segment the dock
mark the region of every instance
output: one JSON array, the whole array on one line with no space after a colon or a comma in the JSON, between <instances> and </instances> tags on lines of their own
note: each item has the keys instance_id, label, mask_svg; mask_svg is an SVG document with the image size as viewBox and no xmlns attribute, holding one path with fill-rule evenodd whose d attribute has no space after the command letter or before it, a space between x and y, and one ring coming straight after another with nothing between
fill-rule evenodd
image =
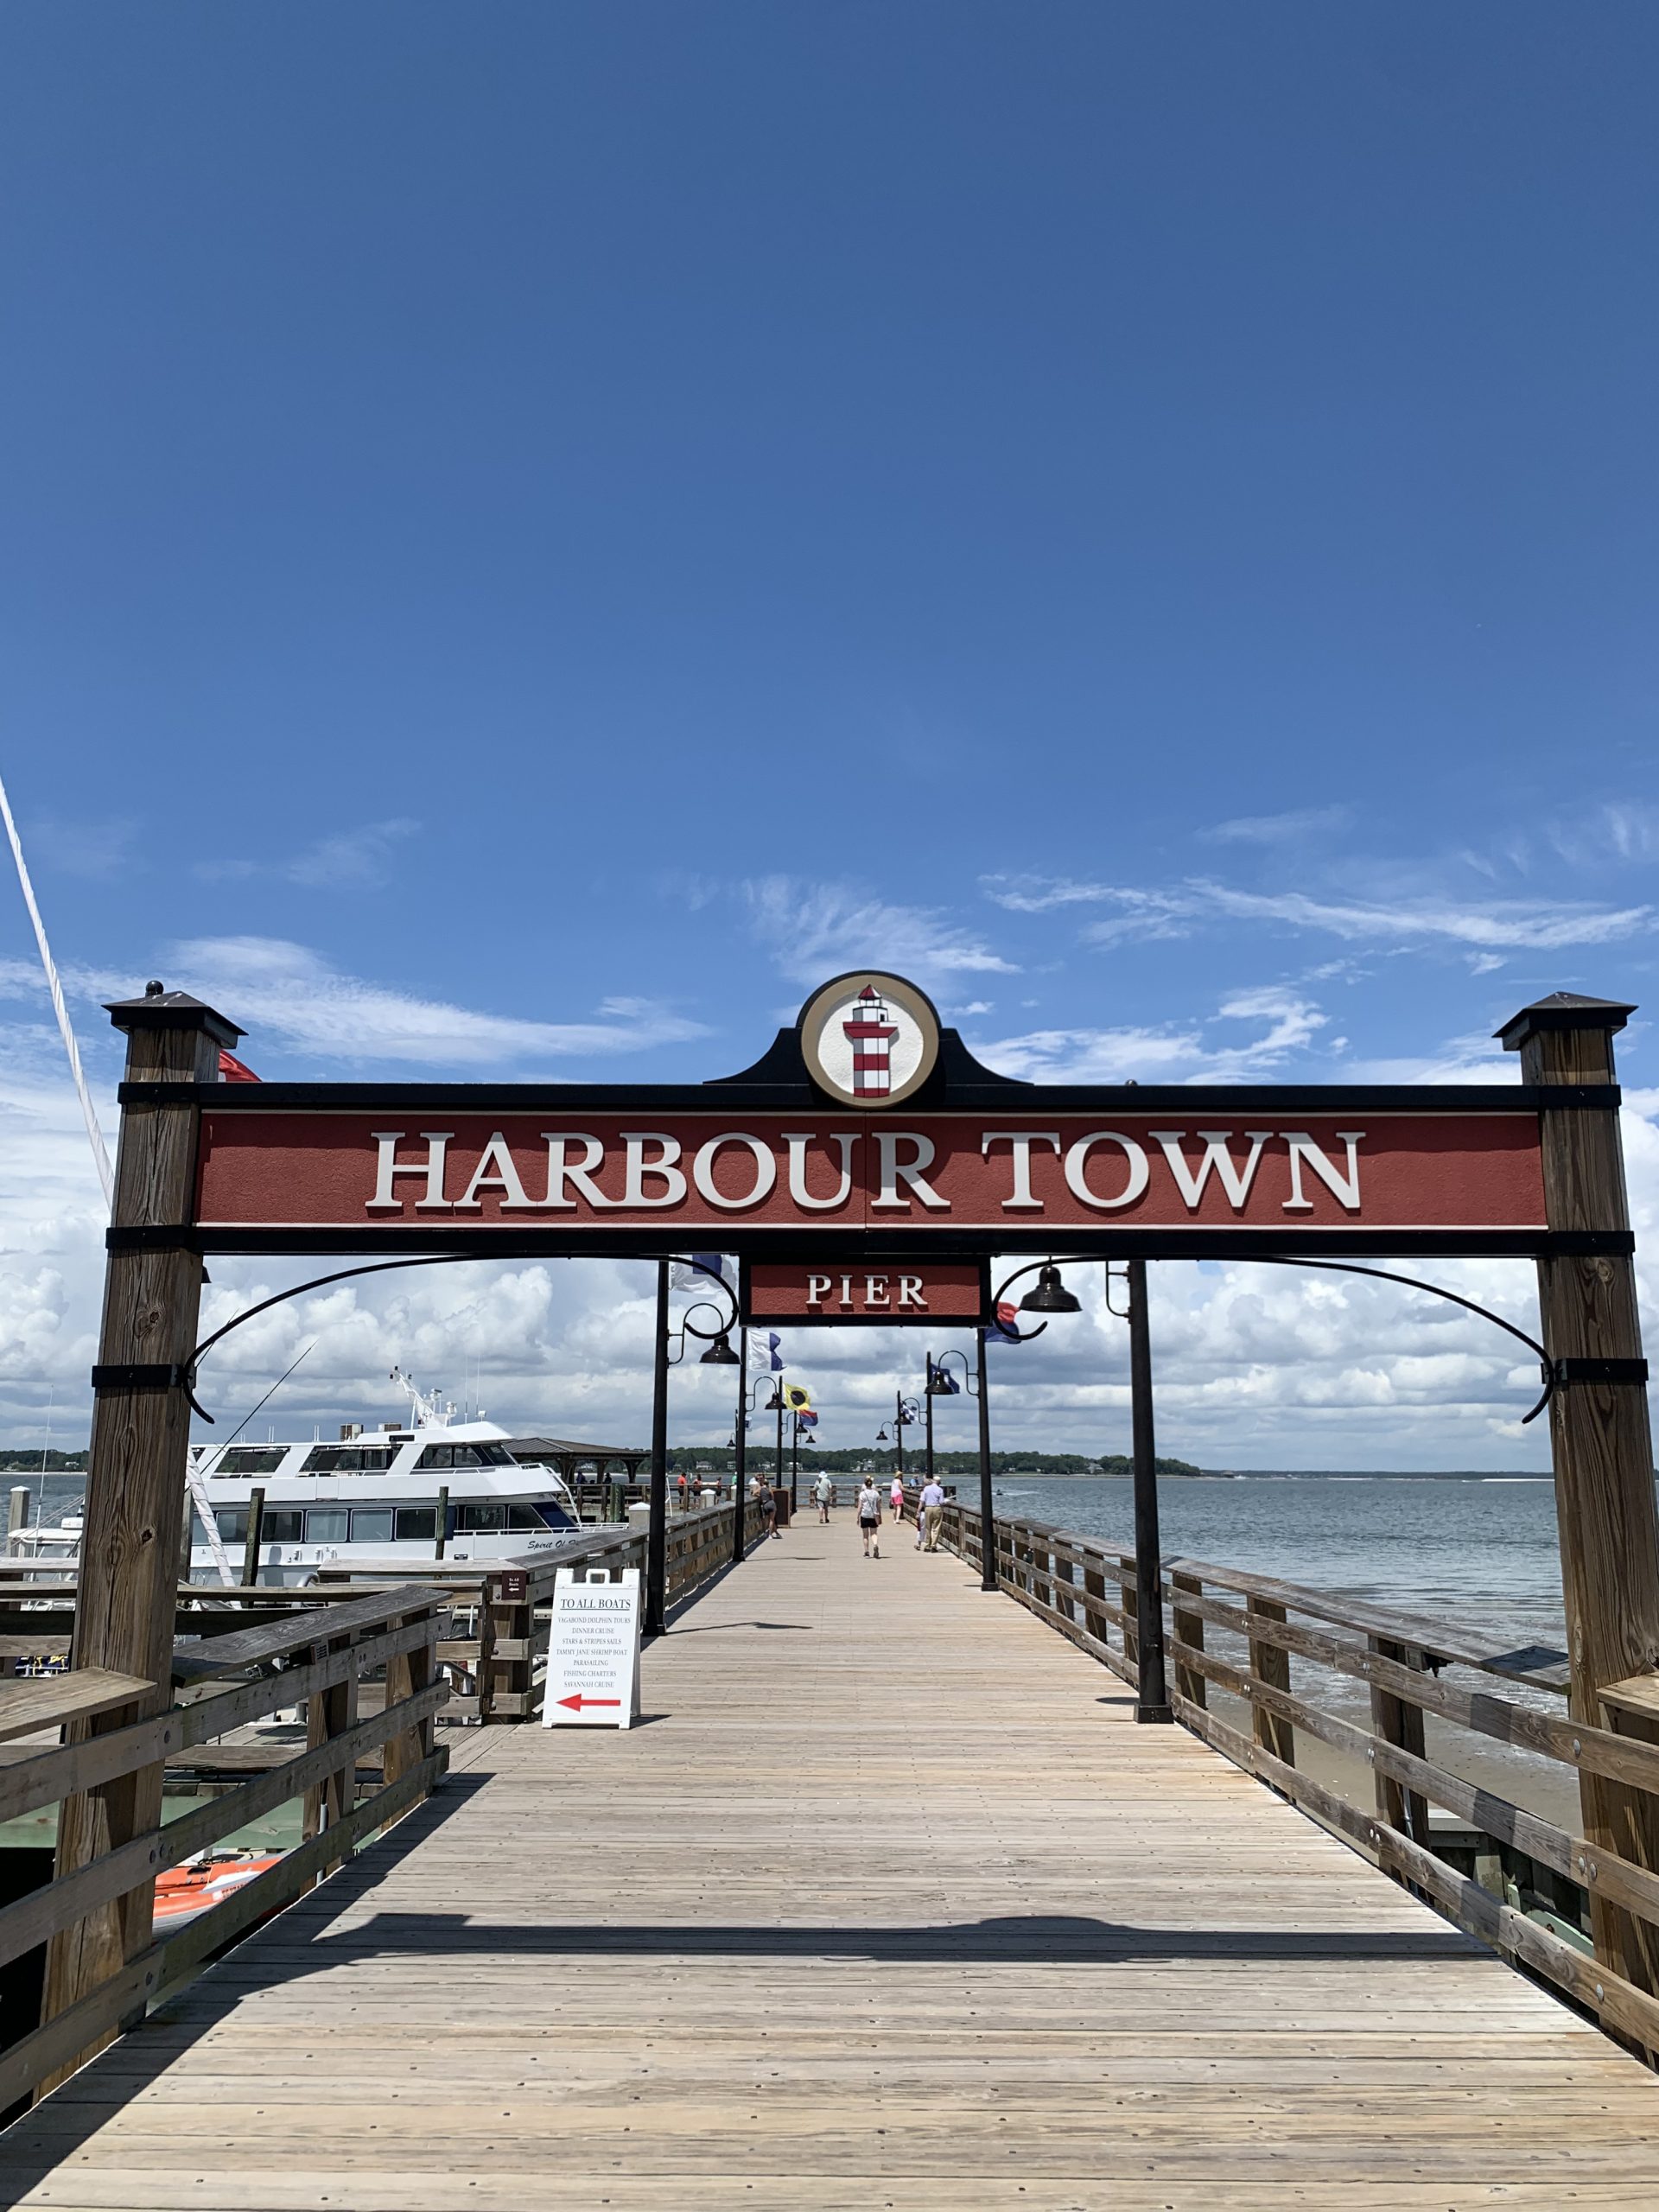
<instances>
[{"instance_id":1,"label":"dock","mask_svg":"<svg viewBox=\"0 0 1659 2212\"><path fill-rule=\"evenodd\" d=\"M522 2212L527 2206L642 2212L1280 2212L1286 2207L1406 2212L1651 2207L1659 2162L1659 2082L1617 2043L1186 1728L1140 1726L1119 1677L950 1554L918 1554L906 1529L867 1561L845 1510L824 1529L804 1518L684 1603L644 1658L644 1724L627 1733L519 1726L446 1729L450 1771L430 1798L136 2027L0 2137L1 2203L54 2212Z\"/></svg>"}]
</instances>

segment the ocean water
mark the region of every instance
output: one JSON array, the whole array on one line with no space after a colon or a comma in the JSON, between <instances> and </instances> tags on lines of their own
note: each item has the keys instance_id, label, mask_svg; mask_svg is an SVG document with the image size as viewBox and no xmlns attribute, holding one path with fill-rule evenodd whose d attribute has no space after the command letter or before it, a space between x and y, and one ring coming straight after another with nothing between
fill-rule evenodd
<instances>
[{"instance_id":1,"label":"ocean water","mask_svg":"<svg viewBox=\"0 0 1659 2212\"><path fill-rule=\"evenodd\" d=\"M1158 1485L1163 1555L1274 1576L1323 1593L1408 1611L1466 1630L1483 1630L1514 1646L1563 1647L1564 1632L1554 1484L1548 1478L1262 1473L1228 1478L1164 1480ZM1427 1717L1427 1755L1465 1778L1572 1828L1579 1821L1576 1778L1556 1763ZM995 1485L998 1511L1132 1546L1131 1485L1123 1479L1050 1480L1010 1476ZM1361 1728L1371 1725L1366 1686L1297 1657L1290 1667L1294 1694ZM1298 1764L1357 1804L1370 1804L1370 1774L1304 1732L1298 1738ZM1441 1679L1559 1715L1564 1701L1549 1693L1453 1666ZM1210 1702L1219 1717L1248 1729L1248 1713L1226 1694L1211 1688ZM1242 1665L1243 1644L1211 1626L1205 1639L1217 1657ZM969 1498L969 1484L957 1481L958 1497Z\"/></svg>"},{"instance_id":2,"label":"ocean water","mask_svg":"<svg viewBox=\"0 0 1659 2212\"><path fill-rule=\"evenodd\" d=\"M1309 1474L1160 1481L1160 1518L1164 1554L1285 1579L1323 1592L1408 1609L1528 1643L1560 1643L1564 1632L1554 1487L1550 1478ZM994 1488L998 1511L1132 1544L1131 1484L1123 1479L1048 1480L1009 1476ZM972 1485L957 1480L958 1497L969 1500Z\"/></svg>"}]
</instances>

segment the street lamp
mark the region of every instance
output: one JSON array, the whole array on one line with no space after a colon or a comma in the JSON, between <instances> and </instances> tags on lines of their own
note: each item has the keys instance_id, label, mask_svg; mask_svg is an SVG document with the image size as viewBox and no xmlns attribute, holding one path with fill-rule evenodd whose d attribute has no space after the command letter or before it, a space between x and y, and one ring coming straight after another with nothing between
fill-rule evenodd
<instances>
[{"instance_id":1,"label":"street lamp","mask_svg":"<svg viewBox=\"0 0 1659 2212\"><path fill-rule=\"evenodd\" d=\"M920 1408L916 1398L906 1398L901 1391L895 1390L895 1412L893 1422L893 1441L896 1446L898 1474L901 1482L904 1475L903 1440L902 1433L904 1427L914 1424L920 1417ZM887 1430L885 1427L879 1432L876 1440L880 1445L889 1441Z\"/></svg>"},{"instance_id":2,"label":"street lamp","mask_svg":"<svg viewBox=\"0 0 1659 2212\"><path fill-rule=\"evenodd\" d=\"M1136 1720L1167 1724L1173 1717L1167 1694L1163 1623L1161 1559L1145 1261L1133 1258L1123 1264L1128 1307L1122 1311L1111 1304L1112 1264L1106 1266L1106 1301L1109 1312L1127 1321L1129 1329L1135 1541L1136 1581L1135 1643L1137 1664ZM1066 1288L1052 1258L1039 1265L1037 1286L1020 1301L1020 1310L1046 1316L1080 1311L1080 1301ZM1039 1264L1033 1262L1007 1280L998 1294L998 1301L1019 1278Z\"/></svg>"},{"instance_id":3,"label":"street lamp","mask_svg":"<svg viewBox=\"0 0 1659 2212\"><path fill-rule=\"evenodd\" d=\"M729 1344L729 1330L737 1319L736 1303L722 1275L696 1259L679 1262L708 1277L727 1302L718 1306L708 1300L696 1301L683 1313L677 1332L670 1328L671 1260L658 1259L655 1314L653 1393L644 1634L652 1636L665 1633L668 1370L684 1358L690 1338L709 1344L700 1363L729 1364L735 1358ZM702 1311L715 1315L715 1327L702 1329L693 1317Z\"/></svg>"},{"instance_id":4,"label":"street lamp","mask_svg":"<svg viewBox=\"0 0 1659 2212\"><path fill-rule=\"evenodd\" d=\"M996 1575L995 1516L991 1479L988 1404L986 1364L986 1332L982 1327L976 1333L976 1360L971 1373L966 1354L955 1348L937 1358L929 1357L928 1405L930 1455L931 1459L932 1398L957 1393L960 1387L950 1376L947 1363L955 1357L963 1363L963 1384L978 1403L979 1501L982 1592L995 1592L999 1586Z\"/></svg>"}]
</instances>

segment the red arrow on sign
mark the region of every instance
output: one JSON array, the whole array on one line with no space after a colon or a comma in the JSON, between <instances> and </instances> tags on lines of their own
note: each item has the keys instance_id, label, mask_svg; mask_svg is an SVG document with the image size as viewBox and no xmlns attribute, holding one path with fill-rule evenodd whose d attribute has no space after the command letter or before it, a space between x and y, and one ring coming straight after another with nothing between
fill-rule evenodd
<instances>
[{"instance_id":1,"label":"red arrow on sign","mask_svg":"<svg viewBox=\"0 0 1659 2212\"><path fill-rule=\"evenodd\" d=\"M575 1694L557 1700L559 1707L580 1712L587 1707L620 1707L620 1698L601 1698L585 1697L581 1694Z\"/></svg>"}]
</instances>

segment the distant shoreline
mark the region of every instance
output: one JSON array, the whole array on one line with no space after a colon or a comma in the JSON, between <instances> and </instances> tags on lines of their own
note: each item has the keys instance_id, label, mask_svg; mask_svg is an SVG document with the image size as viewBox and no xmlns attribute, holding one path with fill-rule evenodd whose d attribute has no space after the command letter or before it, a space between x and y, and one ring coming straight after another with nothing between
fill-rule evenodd
<instances>
[{"instance_id":1,"label":"distant shoreline","mask_svg":"<svg viewBox=\"0 0 1659 2212\"><path fill-rule=\"evenodd\" d=\"M1304 1481L1464 1481L1554 1483L1551 1471L1421 1470L1298 1470L1242 1468L1224 1470L1201 1470L1191 1474L1160 1473L1160 1480L1180 1482L1255 1479ZM1037 1469L1007 1469L993 1478L995 1482L1011 1479L1052 1482L1131 1481L1129 1471L1103 1471L1098 1473L1049 1471Z\"/></svg>"}]
</instances>

